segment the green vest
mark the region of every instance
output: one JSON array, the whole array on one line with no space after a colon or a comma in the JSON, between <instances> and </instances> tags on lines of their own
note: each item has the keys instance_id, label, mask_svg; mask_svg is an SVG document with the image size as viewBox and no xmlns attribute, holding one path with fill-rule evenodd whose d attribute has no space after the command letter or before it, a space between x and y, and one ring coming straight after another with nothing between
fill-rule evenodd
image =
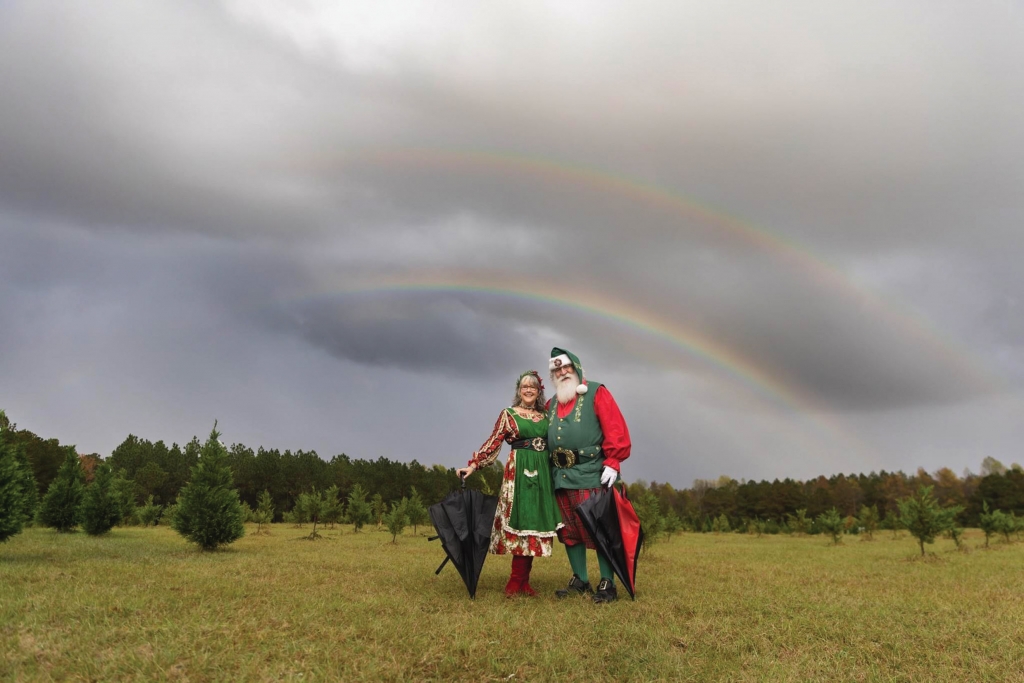
<instances>
[{"instance_id":1,"label":"green vest","mask_svg":"<svg viewBox=\"0 0 1024 683\"><path fill-rule=\"evenodd\" d=\"M566 418L558 418L557 413L557 397L553 398L549 410L548 447L550 453L561 447L578 451L576 462L572 467L564 468L552 467L554 489L586 489L599 488L604 459L601 449L603 441L603 433L594 408L594 398L601 384L591 381L587 383L589 393L577 395L574 407Z\"/></svg>"}]
</instances>

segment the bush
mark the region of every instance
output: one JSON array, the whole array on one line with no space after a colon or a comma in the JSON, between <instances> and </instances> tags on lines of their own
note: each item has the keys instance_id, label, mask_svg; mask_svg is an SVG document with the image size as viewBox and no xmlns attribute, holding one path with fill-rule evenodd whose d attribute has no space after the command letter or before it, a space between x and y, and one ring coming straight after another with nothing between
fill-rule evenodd
<instances>
[{"instance_id":1,"label":"bush","mask_svg":"<svg viewBox=\"0 0 1024 683\"><path fill-rule=\"evenodd\" d=\"M93 482L86 488L81 509L81 522L84 530L90 535L95 536L105 534L116 525L120 518L120 512L117 501L112 491L113 474L108 464L100 463L95 469Z\"/></svg>"},{"instance_id":2,"label":"bush","mask_svg":"<svg viewBox=\"0 0 1024 683\"><path fill-rule=\"evenodd\" d=\"M257 502L257 507L253 515L253 520L257 525L257 535L268 531L262 528L271 523L274 515L274 508L272 498L268 490L265 489L260 495Z\"/></svg>"},{"instance_id":3,"label":"bush","mask_svg":"<svg viewBox=\"0 0 1024 683\"><path fill-rule=\"evenodd\" d=\"M74 446L65 447L65 459L43 499L39 514L39 520L45 526L53 528L60 532L69 532L80 523L80 509L84 493L84 475Z\"/></svg>"},{"instance_id":4,"label":"bush","mask_svg":"<svg viewBox=\"0 0 1024 683\"><path fill-rule=\"evenodd\" d=\"M810 531L812 523L811 519L807 517L807 510L803 508L796 510L796 515L792 514L788 515L789 521L789 526L793 531L795 533L807 535Z\"/></svg>"},{"instance_id":5,"label":"bush","mask_svg":"<svg viewBox=\"0 0 1024 683\"><path fill-rule=\"evenodd\" d=\"M873 540L873 532L878 529L879 521L879 517L877 507L873 505L869 507L865 505L860 508L860 512L858 516L858 522L866 535L868 540Z\"/></svg>"},{"instance_id":6,"label":"bush","mask_svg":"<svg viewBox=\"0 0 1024 683\"><path fill-rule=\"evenodd\" d=\"M243 512L238 493L233 487L233 475L227 463L227 451L220 442L216 425L201 450L198 463L192 468L191 479L179 495L172 526L186 539L198 545L204 550L213 550L221 545L231 543L244 535Z\"/></svg>"}]
</instances>

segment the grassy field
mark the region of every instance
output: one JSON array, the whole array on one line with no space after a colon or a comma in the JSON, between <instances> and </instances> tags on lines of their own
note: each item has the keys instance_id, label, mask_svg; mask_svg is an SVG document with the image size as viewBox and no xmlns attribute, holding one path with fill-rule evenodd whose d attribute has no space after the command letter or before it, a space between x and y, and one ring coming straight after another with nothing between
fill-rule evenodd
<instances>
[{"instance_id":1,"label":"grassy field","mask_svg":"<svg viewBox=\"0 0 1024 683\"><path fill-rule=\"evenodd\" d=\"M389 534L340 527L314 543L299 538L309 531L275 524L270 535L248 535L224 551L201 554L165 527L117 529L102 539L32 528L0 547L0 676L4 680L543 680L805 680L1024 681L1024 544L997 543L983 551L981 536L968 534L969 553L954 552L950 541L939 541L923 561L913 540L885 533L868 543L851 538L833 548L823 538L681 535L657 546L640 563L637 600L599 606L582 600L556 601L551 594L570 574L563 552L535 564L533 583L542 596L509 600L501 594L510 566L507 557L489 557L475 602L470 600L451 566L435 577L433 571L443 557L439 544L408 532L393 546Z\"/></svg>"}]
</instances>

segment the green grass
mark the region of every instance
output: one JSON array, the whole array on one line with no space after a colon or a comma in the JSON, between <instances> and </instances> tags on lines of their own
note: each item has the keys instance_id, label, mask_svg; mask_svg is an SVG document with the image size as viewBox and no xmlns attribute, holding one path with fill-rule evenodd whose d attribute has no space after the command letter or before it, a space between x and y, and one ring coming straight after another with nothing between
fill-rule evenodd
<instances>
[{"instance_id":1,"label":"green grass","mask_svg":"<svg viewBox=\"0 0 1024 683\"><path fill-rule=\"evenodd\" d=\"M582 600L556 601L552 594L570 575L564 552L536 561L532 583L542 596L507 600L501 593L509 571L509 558L489 556L475 601L471 601L452 567L433 573L443 556L440 546L408 532L393 546L390 534L340 527L314 543L298 539L309 531L275 524L269 536L248 535L222 552L200 553L165 527L117 529L101 539L32 528L0 547L0 678L7 680L556 680L791 680L1024 681L1024 544L993 543L993 550L981 550L981 534L968 532L969 553L954 552L950 541L939 541L923 561L912 538L879 534L872 543L851 538L834 548L822 538L687 534L657 546L639 562L638 600L599 606Z\"/></svg>"}]
</instances>

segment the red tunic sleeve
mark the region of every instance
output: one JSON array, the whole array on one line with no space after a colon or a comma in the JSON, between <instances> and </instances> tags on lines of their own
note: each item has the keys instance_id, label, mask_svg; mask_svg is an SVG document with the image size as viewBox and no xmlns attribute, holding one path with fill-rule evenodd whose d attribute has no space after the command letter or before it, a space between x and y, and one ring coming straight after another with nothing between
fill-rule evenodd
<instances>
[{"instance_id":1,"label":"red tunic sleeve","mask_svg":"<svg viewBox=\"0 0 1024 683\"><path fill-rule=\"evenodd\" d=\"M619 471L621 462L629 457L631 450L631 442L627 426L623 416L610 392L602 385L596 392L594 402L595 412L602 429L603 437L602 449L604 453L605 465Z\"/></svg>"},{"instance_id":2,"label":"red tunic sleeve","mask_svg":"<svg viewBox=\"0 0 1024 683\"><path fill-rule=\"evenodd\" d=\"M518 426L507 410L502 410L491 434L478 451L474 452L467 465L474 465L477 469L490 465L498 456L503 441L509 436L514 440L518 435Z\"/></svg>"}]
</instances>

